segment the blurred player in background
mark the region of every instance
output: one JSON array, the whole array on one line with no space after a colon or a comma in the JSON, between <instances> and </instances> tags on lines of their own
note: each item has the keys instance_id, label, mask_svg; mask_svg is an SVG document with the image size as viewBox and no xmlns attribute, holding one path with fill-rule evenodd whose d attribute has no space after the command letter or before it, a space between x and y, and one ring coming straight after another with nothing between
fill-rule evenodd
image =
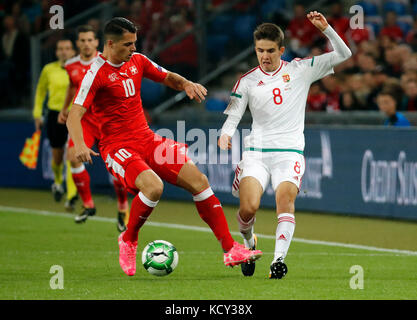
<instances>
[{"instance_id":1,"label":"blurred player in background","mask_svg":"<svg viewBox=\"0 0 417 320\"><path fill-rule=\"evenodd\" d=\"M284 262L292 239L295 227L294 206L305 168L304 149L304 124L306 100L311 83L333 72L333 67L351 57L351 51L328 23L323 15L314 11L306 16L330 41L334 51L319 56L302 59L297 58L289 63L280 59L285 50L283 46L284 34L276 24L266 23L257 27L254 33L255 50L260 65L242 76L233 89L230 103L225 112L228 117L222 128L222 132L218 144L221 149L230 149L231 139L248 103L253 119L251 134L245 138L245 150L235 172L235 177L232 188L234 195L240 194L240 206L237 216L240 231L248 248L255 249L257 240L253 232L256 212L259 208L262 195L271 179L273 190L275 190L278 221L276 232L275 253L270 268L270 278L281 279L287 272L287 267ZM241 264L243 275L252 276L255 269L255 263Z\"/></svg>"},{"instance_id":2,"label":"blurred player in background","mask_svg":"<svg viewBox=\"0 0 417 320\"><path fill-rule=\"evenodd\" d=\"M47 134L52 150L52 161L51 165L54 176L54 182L52 186L52 191L55 201L59 202L64 194L63 181L63 175L64 163L63 161L68 132L66 126L57 122L59 112L62 108L65 99L66 91L69 82L68 75L64 67L64 63L75 54L71 40L67 39L57 41L56 50L57 61L47 64L42 70L37 86L33 114L36 130L40 130L43 124L42 114L44 102L48 94L48 100L47 105L48 109L46 123ZM65 205L67 210L71 211L77 198L76 189L70 171L69 163L67 163L66 181L67 193L67 201Z\"/></svg>"},{"instance_id":3,"label":"blurred player in background","mask_svg":"<svg viewBox=\"0 0 417 320\"><path fill-rule=\"evenodd\" d=\"M92 108L99 120L101 126L100 153L109 171L121 180L131 193L136 195L132 202L127 230L119 236L119 263L124 272L130 276L135 274L138 232L158 203L163 191L163 179L192 193L198 211L201 217L210 227L224 250L224 262L226 266L231 266L259 258L263 252L248 250L242 245L234 241L230 234L221 204L211 189L207 178L186 155L186 145L157 135L149 127L144 115L140 95L141 79L145 77L180 91L184 90L189 98L201 102L207 92L205 88L159 66L142 54L136 53L137 27L126 18L113 18L104 27L105 44L103 54L98 57L84 78L75 98L74 103L68 117L67 124L71 136L74 142L75 154L79 160L92 162L91 155L99 155L85 145L81 121L88 108Z\"/></svg>"},{"instance_id":4,"label":"blurred player in background","mask_svg":"<svg viewBox=\"0 0 417 320\"><path fill-rule=\"evenodd\" d=\"M80 87L82 80L99 53L97 49L99 43L96 35L92 27L87 25L77 27L77 39L76 44L80 54L65 63L65 67L68 73L70 79L64 106L58 116L58 121L65 125L72 99L73 99L78 88ZM75 217L75 222L80 223L85 222L88 217L96 214L96 208L92 197L90 185L90 177L83 163L75 157L74 144L70 137L68 144L67 155L71 165L71 173L79 194L83 202L83 210L79 215ZM92 113L90 107L82 119L83 135L86 145L91 148L98 143L100 137L99 122ZM112 178L118 201L118 212L117 227L120 232L125 231L128 217L128 208L127 191L117 178Z\"/></svg>"}]
</instances>

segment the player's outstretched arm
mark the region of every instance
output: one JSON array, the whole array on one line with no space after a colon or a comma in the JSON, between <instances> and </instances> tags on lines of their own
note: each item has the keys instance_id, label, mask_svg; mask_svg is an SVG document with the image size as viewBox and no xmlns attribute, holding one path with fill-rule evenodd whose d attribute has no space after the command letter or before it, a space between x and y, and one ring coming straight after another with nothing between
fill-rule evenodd
<instances>
[{"instance_id":1,"label":"player's outstretched arm","mask_svg":"<svg viewBox=\"0 0 417 320\"><path fill-rule=\"evenodd\" d=\"M91 155L98 156L99 154L95 152L86 146L84 140L83 135L83 131L81 123L81 119L86 111L86 109L80 105L74 103L69 113L68 118L66 123L70 136L74 143L75 152L75 156L79 161L84 162L88 162L92 165L92 160Z\"/></svg>"},{"instance_id":2,"label":"player's outstretched arm","mask_svg":"<svg viewBox=\"0 0 417 320\"><path fill-rule=\"evenodd\" d=\"M195 99L199 102L204 101L207 94L207 89L202 85L188 80L176 73L170 72L168 71L167 75L163 82L167 86L175 90L181 91L185 91L187 95L191 100Z\"/></svg>"},{"instance_id":3,"label":"player's outstretched arm","mask_svg":"<svg viewBox=\"0 0 417 320\"><path fill-rule=\"evenodd\" d=\"M306 15L307 17L313 25L317 27L320 31L324 33L329 40L334 50L330 54L330 62L332 66L334 66L346 60L351 57L352 53L345 43L336 32L328 23L324 16L320 13L316 11L312 11Z\"/></svg>"}]
</instances>

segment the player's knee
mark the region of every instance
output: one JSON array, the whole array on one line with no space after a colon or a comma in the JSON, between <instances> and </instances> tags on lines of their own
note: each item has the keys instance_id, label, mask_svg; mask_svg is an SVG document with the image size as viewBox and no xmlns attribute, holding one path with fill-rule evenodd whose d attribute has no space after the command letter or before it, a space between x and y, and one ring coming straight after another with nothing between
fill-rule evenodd
<instances>
[{"instance_id":1,"label":"player's knee","mask_svg":"<svg viewBox=\"0 0 417 320\"><path fill-rule=\"evenodd\" d=\"M244 221L248 221L255 215L257 210L258 210L259 206L256 201L252 201L248 200L250 201L244 201L240 206L239 213L242 218Z\"/></svg>"},{"instance_id":2,"label":"player's knee","mask_svg":"<svg viewBox=\"0 0 417 320\"><path fill-rule=\"evenodd\" d=\"M159 200L161 198L163 191L164 187L162 182L160 182L155 185L149 186L147 190L148 198L152 200L153 201Z\"/></svg>"},{"instance_id":3,"label":"player's knee","mask_svg":"<svg viewBox=\"0 0 417 320\"><path fill-rule=\"evenodd\" d=\"M135 184L138 189L148 198L153 201L157 201L161 198L163 191L164 186L162 181L158 176L151 174L147 174L143 176L139 175L137 179L136 178Z\"/></svg>"}]
</instances>

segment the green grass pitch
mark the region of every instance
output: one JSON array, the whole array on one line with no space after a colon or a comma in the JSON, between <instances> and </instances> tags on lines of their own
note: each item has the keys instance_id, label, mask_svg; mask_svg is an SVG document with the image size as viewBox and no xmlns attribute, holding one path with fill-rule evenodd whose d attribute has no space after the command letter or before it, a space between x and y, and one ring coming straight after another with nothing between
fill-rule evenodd
<instances>
[{"instance_id":1,"label":"green grass pitch","mask_svg":"<svg viewBox=\"0 0 417 320\"><path fill-rule=\"evenodd\" d=\"M240 267L224 268L221 249L211 232L176 227L173 223L206 227L199 219L193 204L172 202L164 200L151 221L142 228L139 237L137 274L128 278L122 271L118 263L117 233L114 221L104 217L90 220L82 225L75 225L72 214L42 215L37 211L17 212L0 208L0 299L137 299L141 300L174 299L280 300L285 299L417 299L417 255L394 252L375 251L294 241L286 259L289 271L283 280L269 280L267 276L273 255L274 242L272 228L266 226L273 218L260 216L259 228L265 236L259 238L259 247L265 254L257 263L254 277L242 277ZM149 241L163 239L171 242L177 247L179 254L179 265L173 273L165 277L156 277L147 273L140 263L141 251ZM364 271L364 288L355 290L350 287L351 277L350 268L354 265L360 265ZM49 272L53 265L63 266L64 275L64 289L51 289L50 280L53 275ZM224 208L232 230L237 231L233 216L236 208ZM50 203L50 195L44 192L34 196L41 204ZM417 224L404 222L403 232L414 232ZM10 198L2 197L0 205L18 207ZM114 207L103 197L96 202L102 207ZM304 225L296 236L306 238L309 232ZM404 237L413 243L416 233ZM19 206L39 210L27 203ZM44 210L57 211L54 204ZM415 250L411 243L409 246L401 249ZM383 221L372 220L377 227ZM386 221L393 224L390 229L395 229L396 222ZM188 220L184 219L182 213L190 215ZM330 220L340 217L326 216ZM301 222L309 217L300 217ZM31 198L30 194L26 193L26 198ZM166 223L159 226L155 222ZM9 195L15 193L8 189ZM181 212L174 218L175 212ZM330 231L328 240L332 240Z\"/></svg>"}]
</instances>

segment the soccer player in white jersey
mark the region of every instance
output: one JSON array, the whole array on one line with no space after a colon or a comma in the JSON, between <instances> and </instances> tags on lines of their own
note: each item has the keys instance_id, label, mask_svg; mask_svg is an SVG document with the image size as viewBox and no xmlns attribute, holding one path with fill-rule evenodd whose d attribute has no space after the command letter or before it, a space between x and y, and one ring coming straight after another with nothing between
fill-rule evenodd
<instances>
[{"instance_id":1,"label":"soccer player in white jersey","mask_svg":"<svg viewBox=\"0 0 417 320\"><path fill-rule=\"evenodd\" d=\"M256 236L253 232L256 212L259 207L261 198L270 180L275 193L278 224L276 231L275 252L270 268L270 278L281 279L287 272L287 267L284 261L292 239L295 227L295 200L298 193L305 168L304 149L304 124L306 100L311 83L333 73L333 67L349 58L351 51L328 23L322 14L315 11L307 14L308 18L330 41L334 51L322 55L303 59L296 58L290 62L282 61L281 57L285 49L282 45L284 38L282 30L274 24L266 23L259 25L254 32L255 49L259 65L242 76L233 88L230 102L224 113L228 115L222 129L218 144L220 148L225 150L231 148L231 139L248 104L253 120L250 135L245 138L245 147L242 158L236 169L232 190L234 195L239 195L240 205L237 217L240 230L246 247L256 249ZM245 276L253 275L256 264L242 264L242 271Z\"/></svg>"}]
</instances>

